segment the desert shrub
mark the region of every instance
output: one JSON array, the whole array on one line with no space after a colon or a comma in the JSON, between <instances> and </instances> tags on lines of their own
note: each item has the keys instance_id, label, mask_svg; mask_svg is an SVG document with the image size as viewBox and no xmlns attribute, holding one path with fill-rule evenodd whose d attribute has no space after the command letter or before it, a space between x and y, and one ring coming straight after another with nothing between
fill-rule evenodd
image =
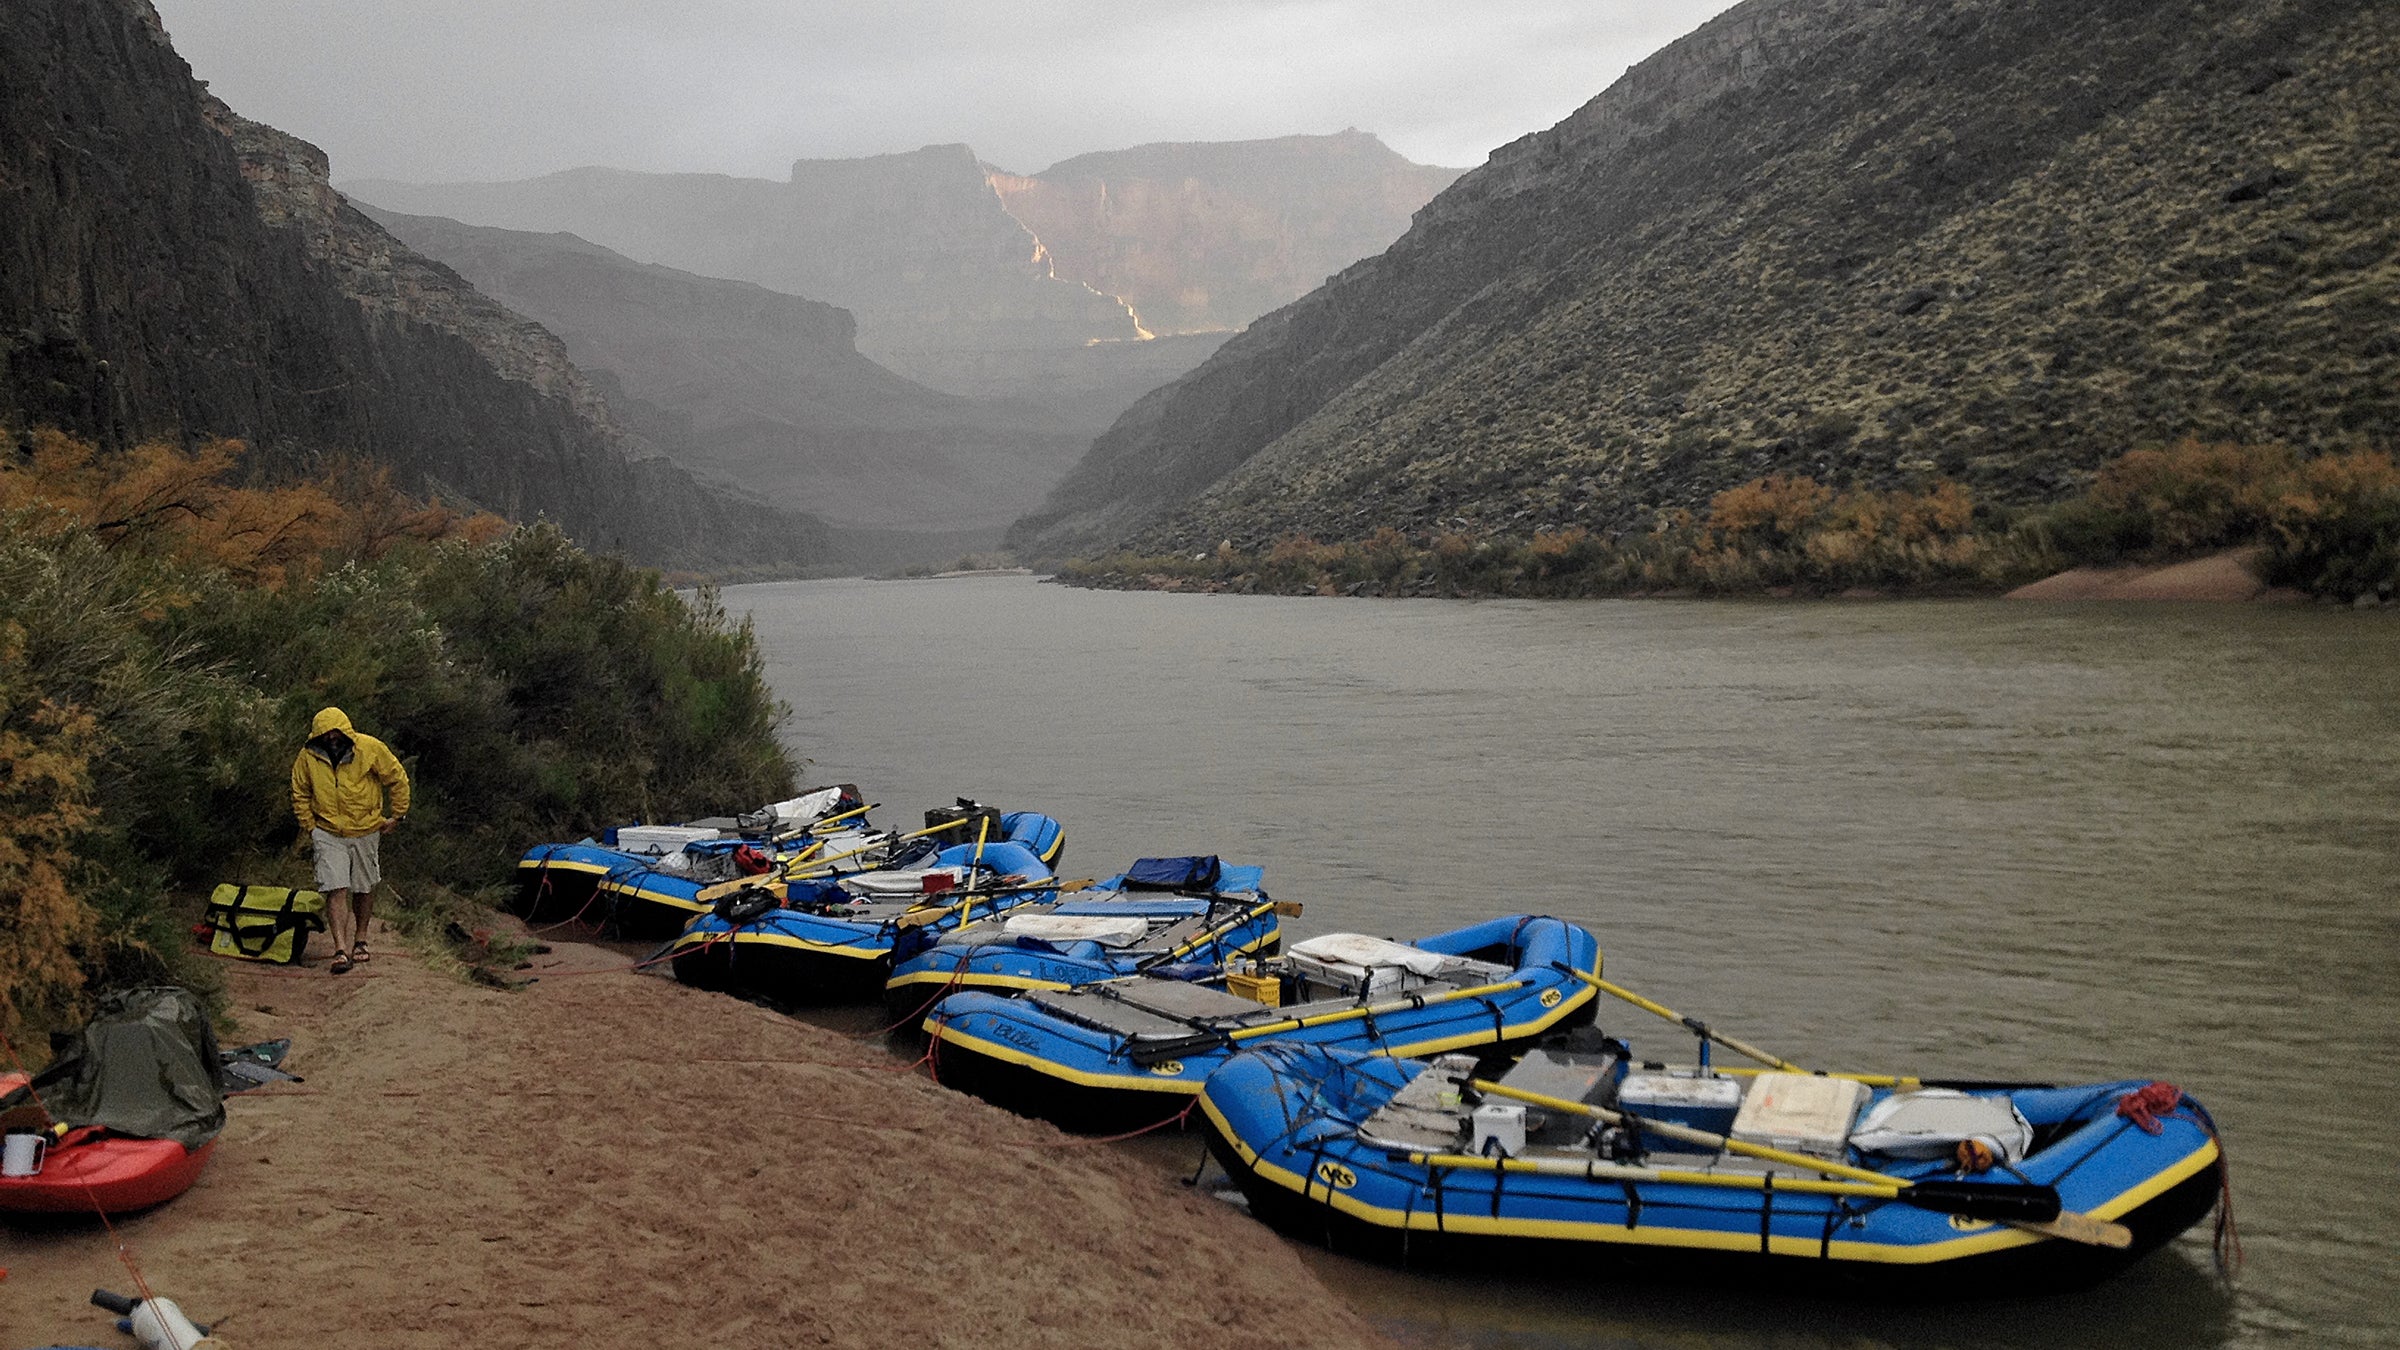
<instances>
[{"instance_id":1,"label":"desert shrub","mask_svg":"<svg viewBox=\"0 0 2400 1350\"><path fill-rule=\"evenodd\" d=\"M2388 596L2400 590L2400 470L2389 453L2360 453L2314 459L2300 466L2269 508L2268 546L2263 569L2270 581L2344 599L2373 592Z\"/></svg>"},{"instance_id":2,"label":"desert shrub","mask_svg":"<svg viewBox=\"0 0 2400 1350\"><path fill-rule=\"evenodd\" d=\"M684 598L654 573L583 553L551 525L511 529L397 494L383 474L351 467L298 486L235 487L224 480L228 449L146 446L118 458L45 434L30 454L0 464L0 892L18 901L0 920L0 1022L7 1029L68 1019L88 990L164 977L196 982L170 888L275 871L272 855L295 838L285 782L314 710L335 703L402 754L416 787L410 826L391 837L389 859L408 884L471 890L502 878L523 846L625 820L683 817L757 805L790 792L794 767L775 735L784 712L765 685L754 635L706 589Z\"/></svg>"}]
</instances>

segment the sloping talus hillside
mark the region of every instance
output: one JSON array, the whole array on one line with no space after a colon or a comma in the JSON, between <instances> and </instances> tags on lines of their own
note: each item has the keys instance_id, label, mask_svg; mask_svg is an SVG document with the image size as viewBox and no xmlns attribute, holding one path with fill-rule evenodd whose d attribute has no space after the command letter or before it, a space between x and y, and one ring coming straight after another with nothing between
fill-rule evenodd
<instances>
[{"instance_id":1,"label":"sloping talus hillside","mask_svg":"<svg viewBox=\"0 0 2400 1350\"><path fill-rule=\"evenodd\" d=\"M1622 528L1771 470L1881 486L1943 473L2003 501L2055 496L2100 460L2144 442L2194 435L2327 446L2393 443L2400 418L2400 7L2363 0L1749 0L1641 65L1560 125L1505 147L1426 208L1400 243L1235 337L1198 370L1133 407L1012 540L1046 557L1116 545L1257 544L1289 532L1350 539L1383 527L1520 533L1566 523Z\"/></svg>"},{"instance_id":2,"label":"sloping talus hillside","mask_svg":"<svg viewBox=\"0 0 2400 1350\"><path fill-rule=\"evenodd\" d=\"M149 437L242 437L265 467L298 468L325 454L357 454L391 465L400 484L525 518L550 516L586 544L657 563L696 567L821 562L827 549L818 523L706 490L620 423L554 337L394 240L330 190L321 151L233 114L195 83L146 0L11 0L0 17L0 427L52 424L118 446Z\"/></svg>"},{"instance_id":3,"label":"sloping talus hillside","mask_svg":"<svg viewBox=\"0 0 2400 1350\"><path fill-rule=\"evenodd\" d=\"M756 286L637 262L571 234L512 231L368 210L408 246L457 270L476 287L556 333L579 368L612 376L631 406L668 421L652 438L690 468L843 526L939 533L938 550L989 545L1087 449L1089 440L1024 408L938 393L879 366L855 350L855 320L843 309Z\"/></svg>"}]
</instances>

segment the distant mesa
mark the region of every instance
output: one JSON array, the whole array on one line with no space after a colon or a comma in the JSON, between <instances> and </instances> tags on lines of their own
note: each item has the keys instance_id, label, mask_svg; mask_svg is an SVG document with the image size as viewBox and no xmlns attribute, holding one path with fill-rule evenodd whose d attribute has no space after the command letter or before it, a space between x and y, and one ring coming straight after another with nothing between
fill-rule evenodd
<instances>
[{"instance_id":1,"label":"distant mesa","mask_svg":"<svg viewBox=\"0 0 2400 1350\"><path fill-rule=\"evenodd\" d=\"M1091 427L1095 431L1140 393L1202 360L1224 335L1399 237L1412 213L1458 174L1412 164L1361 132L1236 143L1159 145L1081 157L1027 177L985 166L962 144L856 159L796 161L788 181L584 168L516 182L421 184L366 179L342 185L352 197L391 211L531 232L570 232L634 259L831 302L857 315L859 349L885 365L949 393L1057 399L1088 412L1097 387L1115 400ZM1118 349L1155 335L1200 337L1137 356Z\"/></svg>"}]
</instances>

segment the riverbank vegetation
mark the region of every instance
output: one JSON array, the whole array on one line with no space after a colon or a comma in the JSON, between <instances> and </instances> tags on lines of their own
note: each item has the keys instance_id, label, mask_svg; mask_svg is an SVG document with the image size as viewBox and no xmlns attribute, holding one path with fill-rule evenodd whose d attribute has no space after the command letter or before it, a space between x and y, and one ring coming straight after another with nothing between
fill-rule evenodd
<instances>
[{"instance_id":1,"label":"riverbank vegetation","mask_svg":"<svg viewBox=\"0 0 2400 1350\"><path fill-rule=\"evenodd\" d=\"M731 621L709 590L681 597L654 573L582 552L551 525L522 526L409 498L373 467L344 464L299 484L237 484L237 445L145 446L115 455L53 433L36 433L0 460L0 897L0 1026L24 1050L22 1030L72 1021L100 987L160 979L207 983L191 960L190 904L170 898L220 881L305 882L287 791L289 765L315 709L335 704L401 754L415 782L415 809L385 846L390 900L495 884L525 845L631 819L686 818L787 796L794 766L774 735L783 712L765 685L749 626Z\"/></svg>"},{"instance_id":2,"label":"riverbank vegetation","mask_svg":"<svg viewBox=\"0 0 2400 1350\"><path fill-rule=\"evenodd\" d=\"M2133 452L2105 466L2081 494L2058 504L2010 510L1974 500L1965 487L1945 479L1902 490L1834 489L1802 476L1769 475L1717 493L1705 509L1666 511L1647 530L1602 534L1572 526L1521 537L1445 532L1418 537L1387 528L1361 540L1329 543L1289 536L1253 552L1224 543L1211 552L1166 555L1114 554L1062 566L1061 579L1088 586L1313 594L1573 597L1599 596L1891 593L1990 594L2075 566L2168 561L2226 548L2256 545L2264 582L2342 600L2400 589L2400 471L2389 454L2363 451L2303 459L2284 447L2187 443Z\"/></svg>"}]
</instances>

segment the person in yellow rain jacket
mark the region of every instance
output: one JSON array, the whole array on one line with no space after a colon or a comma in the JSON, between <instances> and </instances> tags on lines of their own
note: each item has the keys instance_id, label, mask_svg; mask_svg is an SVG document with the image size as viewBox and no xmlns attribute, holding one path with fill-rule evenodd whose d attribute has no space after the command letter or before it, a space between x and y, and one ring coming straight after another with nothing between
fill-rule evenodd
<instances>
[{"instance_id":1,"label":"person in yellow rain jacket","mask_svg":"<svg viewBox=\"0 0 2400 1350\"><path fill-rule=\"evenodd\" d=\"M335 947L331 970L338 975L369 958L365 941L373 891L380 881L379 844L410 808L410 782L397 757L383 741L357 731L340 708L328 707L315 714L309 736L294 761L291 773L291 803L301 831L313 844L316 885L326 896L328 922Z\"/></svg>"}]
</instances>

